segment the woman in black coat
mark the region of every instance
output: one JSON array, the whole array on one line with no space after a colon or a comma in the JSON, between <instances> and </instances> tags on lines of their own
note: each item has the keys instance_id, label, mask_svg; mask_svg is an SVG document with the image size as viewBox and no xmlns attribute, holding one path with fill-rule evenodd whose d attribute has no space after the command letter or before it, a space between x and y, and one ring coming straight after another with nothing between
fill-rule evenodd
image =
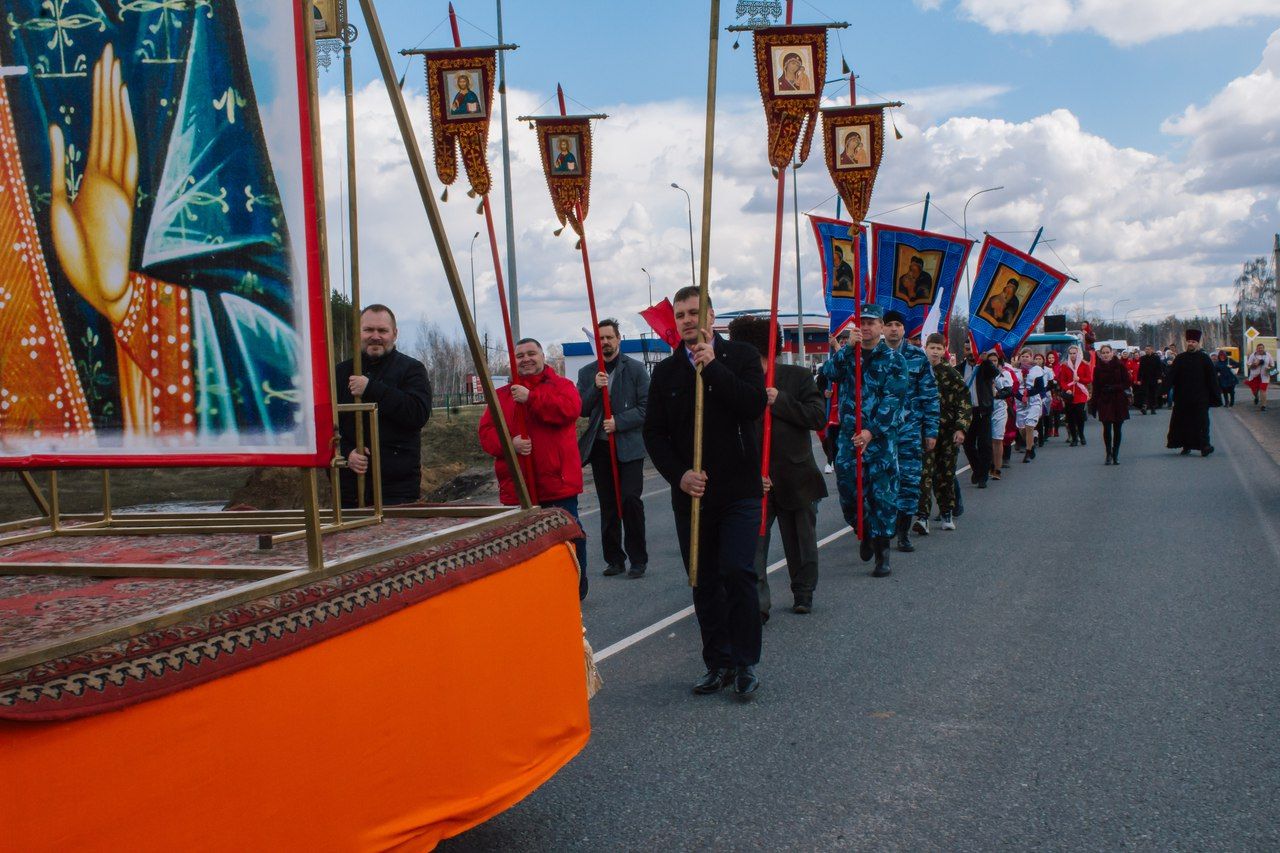
<instances>
[{"instance_id":1,"label":"woman in black coat","mask_svg":"<svg viewBox=\"0 0 1280 853\"><path fill-rule=\"evenodd\" d=\"M1121 442L1123 422L1129 418L1129 389L1132 383L1129 371L1121 360L1115 357L1113 348L1104 344L1098 351L1099 360L1094 371L1090 407L1094 415L1102 425L1106 460L1105 465L1118 465L1118 453Z\"/></svg>"}]
</instances>

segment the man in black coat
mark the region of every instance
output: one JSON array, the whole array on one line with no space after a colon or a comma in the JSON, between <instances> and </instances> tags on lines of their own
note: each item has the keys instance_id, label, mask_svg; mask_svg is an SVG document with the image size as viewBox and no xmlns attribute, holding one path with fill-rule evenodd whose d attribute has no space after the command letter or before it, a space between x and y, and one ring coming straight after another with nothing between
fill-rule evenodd
<instances>
[{"instance_id":1,"label":"man in black coat","mask_svg":"<svg viewBox=\"0 0 1280 853\"><path fill-rule=\"evenodd\" d=\"M1199 450L1203 458L1215 451L1210 441L1210 427L1209 408L1221 405L1221 393L1213 363L1209 356L1201 350L1201 331L1194 329L1186 329L1186 350L1175 357L1168 373L1167 382L1173 396L1172 411L1167 441L1167 448L1181 448L1181 455L1188 455L1194 450Z\"/></svg>"},{"instance_id":2,"label":"man in black coat","mask_svg":"<svg viewBox=\"0 0 1280 853\"><path fill-rule=\"evenodd\" d=\"M578 372L577 389L581 399L581 417L588 418L588 426L578 439L582 465L590 464L600 507L601 542L606 563L604 576L615 576L625 572L632 579L643 577L648 563L644 507L642 497L645 453L641 428L644 422L650 381L645 365L620 353L621 338L617 320L607 319L599 322L600 346L606 369L601 373L595 361L583 366ZM609 435L614 435L622 510L620 518L615 493L609 441ZM602 389L608 386L613 417L604 418ZM630 557L630 570L625 564Z\"/></svg>"},{"instance_id":3,"label":"man in black coat","mask_svg":"<svg viewBox=\"0 0 1280 853\"><path fill-rule=\"evenodd\" d=\"M360 342L363 374L353 374L353 360L345 360L335 367L338 403L352 403L357 396L365 402L377 404L382 500L387 505L410 503L419 500L421 487L421 431L429 419L432 405L432 390L425 366L418 360L402 353L395 348L398 332L394 313L386 305L372 304L361 312ZM342 413L339 417L340 451L348 461L348 468L340 472L341 501L344 508L357 506L356 474L367 474L369 467L368 447L357 448L355 444L355 415ZM365 505L373 504L372 477L365 476Z\"/></svg>"},{"instance_id":4,"label":"man in black coat","mask_svg":"<svg viewBox=\"0 0 1280 853\"><path fill-rule=\"evenodd\" d=\"M669 484L678 540L687 570L689 559L692 498L701 498L699 573L692 597L702 636L705 675L694 684L694 693L711 694L732 683L739 698L750 698L760 684L754 669L760 658L761 626L754 560L761 514L760 440L757 423L766 408L766 396L759 356L752 346L726 340L709 332L715 316L708 303L706 329L698 326L700 298L697 287L679 289L673 300L675 321L683 343L653 371L643 434L651 462ZM696 381L704 383L703 471L693 471L693 432ZM700 381L695 366L703 368Z\"/></svg>"},{"instance_id":5,"label":"man in black coat","mask_svg":"<svg viewBox=\"0 0 1280 853\"><path fill-rule=\"evenodd\" d=\"M771 605L771 596L766 572L773 521L778 521L793 594L793 612L805 614L810 612L818 578L818 552L816 524L818 502L829 494L826 483L813 456L813 433L823 427L827 420L827 403L807 368L796 365L775 363L774 385L765 389L772 420L765 534L759 541L755 561L762 619L767 620ZM760 355L762 370L767 370L770 322L763 318L743 315L729 325L729 340L751 344Z\"/></svg>"},{"instance_id":6,"label":"man in black coat","mask_svg":"<svg viewBox=\"0 0 1280 853\"><path fill-rule=\"evenodd\" d=\"M1141 393L1140 400L1140 410L1144 415L1149 411L1155 412L1160 406L1160 399L1159 388L1164 369L1164 364L1159 354L1156 353L1153 346L1146 346L1144 355L1139 359L1138 379Z\"/></svg>"}]
</instances>

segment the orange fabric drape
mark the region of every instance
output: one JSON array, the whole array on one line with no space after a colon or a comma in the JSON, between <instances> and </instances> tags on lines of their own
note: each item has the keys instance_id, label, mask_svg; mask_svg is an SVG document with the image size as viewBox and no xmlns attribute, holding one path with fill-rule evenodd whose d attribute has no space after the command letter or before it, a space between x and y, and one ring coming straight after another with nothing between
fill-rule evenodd
<instances>
[{"instance_id":1,"label":"orange fabric drape","mask_svg":"<svg viewBox=\"0 0 1280 853\"><path fill-rule=\"evenodd\" d=\"M123 710L62 723L0 723L0 850L271 850L276 851L423 850L486 819L523 798L581 750L590 735L576 569L569 545L560 544L524 563L440 594L368 625L250 669Z\"/></svg>"}]
</instances>

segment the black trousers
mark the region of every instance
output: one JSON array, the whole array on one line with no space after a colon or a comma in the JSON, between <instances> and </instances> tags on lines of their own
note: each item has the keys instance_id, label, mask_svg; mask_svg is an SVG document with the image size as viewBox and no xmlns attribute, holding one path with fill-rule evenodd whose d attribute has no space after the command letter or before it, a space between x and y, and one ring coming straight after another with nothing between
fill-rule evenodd
<instances>
[{"instance_id":1,"label":"black trousers","mask_svg":"<svg viewBox=\"0 0 1280 853\"><path fill-rule=\"evenodd\" d=\"M1233 406L1235 401L1235 386L1224 388L1222 388L1223 401L1225 406Z\"/></svg>"},{"instance_id":2,"label":"black trousers","mask_svg":"<svg viewBox=\"0 0 1280 853\"><path fill-rule=\"evenodd\" d=\"M1142 407L1150 411L1153 411L1161 407L1161 396L1158 380L1149 380L1141 384L1142 394Z\"/></svg>"},{"instance_id":3,"label":"black trousers","mask_svg":"<svg viewBox=\"0 0 1280 853\"><path fill-rule=\"evenodd\" d=\"M704 507L702 511L698 584L693 590L693 603L701 634L703 660L708 669L755 665L760 659L762 638L760 610L754 561L761 517L761 502L759 497L737 501L721 507ZM689 564L690 532L691 527L688 509L675 505L674 511L678 541L686 569Z\"/></svg>"},{"instance_id":4,"label":"black trousers","mask_svg":"<svg viewBox=\"0 0 1280 853\"><path fill-rule=\"evenodd\" d=\"M780 532L793 595L797 598L812 598L818 579L819 552L816 533L817 501L797 510L778 509L771 499L768 504L765 536L759 539L755 557L755 570L757 575L759 604L762 614L771 610L771 593L767 577L768 555L775 519Z\"/></svg>"},{"instance_id":5,"label":"black trousers","mask_svg":"<svg viewBox=\"0 0 1280 853\"><path fill-rule=\"evenodd\" d=\"M839 429L838 425L828 425L826 429L825 436L822 440L822 445L826 459L827 465L834 465L837 452L838 436Z\"/></svg>"},{"instance_id":6,"label":"black trousers","mask_svg":"<svg viewBox=\"0 0 1280 853\"><path fill-rule=\"evenodd\" d=\"M622 510L620 519L613 484L613 477L608 443L596 441L593 446L590 461L600 507L601 542L606 565L625 565L629 556L632 566L646 566L648 562L644 506L642 496L644 458L618 464Z\"/></svg>"},{"instance_id":7,"label":"black trousers","mask_svg":"<svg viewBox=\"0 0 1280 853\"><path fill-rule=\"evenodd\" d=\"M1083 439L1084 435L1084 426L1086 415L1086 403L1081 402L1077 403L1073 402L1066 407L1066 417L1069 437L1073 439Z\"/></svg>"},{"instance_id":8,"label":"black trousers","mask_svg":"<svg viewBox=\"0 0 1280 853\"><path fill-rule=\"evenodd\" d=\"M990 408L974 406L971 411L971 426L966 432L963 448L966 459L977 482L986 482L993 464L991 431L992 427Z\"/></svg>"}]
</instances>

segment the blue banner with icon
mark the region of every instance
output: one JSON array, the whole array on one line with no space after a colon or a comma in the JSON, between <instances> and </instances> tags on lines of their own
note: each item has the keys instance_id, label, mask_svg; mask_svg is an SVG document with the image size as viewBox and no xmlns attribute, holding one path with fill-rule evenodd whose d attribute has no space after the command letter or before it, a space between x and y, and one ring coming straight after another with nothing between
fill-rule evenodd
<instances>
[{"instance_id":1,"label":"blue banner with icon","mask_svg":"<svg viewBox=\"0 0 1280 853\"><path fill-rule=\"evenodd\" d=\"M979 258L970 299L969 325L970 341L978 352L987 352L998 347L1006 357L1011 357L1020 347L1051 306L1067 280L1067 276L988 234L984 241Z\"/></svg>"},{"instance_id":2,"label":"blue banner with icon","mask_svg":"<svg viewBox=\"0 0 1280 853\"><path fill-rule=\"evenodd\" d=\"M856 318L859 304L874 300L874 293L869 292L869 280L864 260L867 256L867 244L865 231L846 221L810 216L818 246L822 266L824 301L829 318L830 335L835 336L848 327Z\"/></svg>"},{"instance_id":3,"label":"blue banner with icon","mask_svg":"<svg viewBox=\"0 0 1280 853\"><path fill-rule=\"evenodd\" d=\"M920 334L931 307L938 303L942 320L941 329L945 335L960 280L963 274L972 243L968 239L901 227L873 224L871 228L871 243L874 261L874 301L888 311L892 310L903 314L907 337Z\"/></svg>"}]
</instances>

